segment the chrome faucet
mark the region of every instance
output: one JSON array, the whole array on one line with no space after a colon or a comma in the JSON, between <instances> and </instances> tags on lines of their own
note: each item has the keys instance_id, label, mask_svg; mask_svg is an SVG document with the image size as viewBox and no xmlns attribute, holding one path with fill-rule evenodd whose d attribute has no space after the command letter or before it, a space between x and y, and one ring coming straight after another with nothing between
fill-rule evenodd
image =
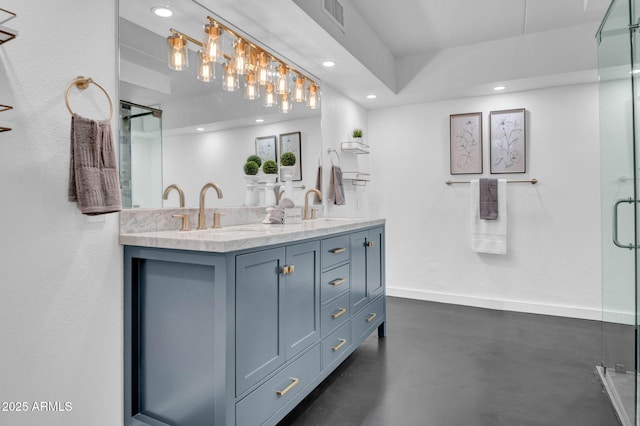
<instances>
[{"instance_id":1,"label":"chrome faucet","mask_svg":"<svg viewBox=\"0 0 640 426\"><path fill-rule=\"evenodd\" d=\"M219 199L223 198L222 192L220 188L217 184L209 182L203 186L200 192L199 205L198 221L198 225L197 229L200 230L206 229L205 210L205 196L208 189L211 188L215 189L217 194L218 198Z\"/></svg>"},{"instance_id":2,"label":"chrome faucet","mask_svg":"<svg viewBox=\"0 0 640 426\"><path fill-rule=\"evenodd\" d=\"M184 207L185 205L184 193L181 187L175 184L170 184L172 185L167 186L163 194L163 199L166 200L168 199L168 196L172 189L175 189L179 194L179 199L180 207Z\"/></svg>"},{"instance_id":3,"label":"chrome faucet","mask_svg":"<svg viewBox=\"0 0 640 426\"><path fill-rule=\"evenodd\" d=\"M310 213L309 210L309 194L313 193L317 194L319 200L322 200L322 196L321 192L317 189L309 189L305 194L305 203L303 216L303 220L315 219L316 217L316 209L312 208Z\"/></svg>"}]
</instances>

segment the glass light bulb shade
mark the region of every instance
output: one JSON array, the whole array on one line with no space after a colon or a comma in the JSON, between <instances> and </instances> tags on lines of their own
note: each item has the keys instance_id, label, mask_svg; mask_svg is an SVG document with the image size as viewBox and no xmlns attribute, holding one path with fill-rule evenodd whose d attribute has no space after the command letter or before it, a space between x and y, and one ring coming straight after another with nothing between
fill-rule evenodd
<instances>
[{"instance_id":1,"label":"glass light bulb shade","mask_svg":"<svg viewBox=\"0 0 640 426\"><path fill-rule=\"evenodd\" d=\"M295 86L293 92L292 100L297 103L305 102L306 98L305 84L306 78L298 75L295 79Z\"/></svg>"},{"instance_id":2,"label":"glass light bulb shade","mask_svg":"<svg viewBox=\"0 0 640 426\"><path fill-rule=\"evenodd\" d=\"M306 106L310 109L316 109L319 107L320 99L319 90L318 86L314 83L307 88L308 92Z\"/></svg>"},{"instance_id":3,"label":"glass light bulb shade","mask_svg":"<svg viewBox=\"0 0 640 426\"><path fill-rule=\"evenodd\" d=\"M288 70L286 66L281 63L277 68L277 75L276 79L275 92L278 94L286 94L290 93L290 89L288 79Z\"/></svg>"},{"instance_id":4,"label":"glass light bulb shade","mask_svg":"<svg viewBox=\"0 0 640 426\"><path fill-rule=\"evenodd\" d=\"M223 90L228 91L236 91L239 87L239 82L237 74L236 74L234 66L232 66L230 62L225 65L225 73L223 81Z\"/></svg>"},{"instance_id":5,"label":"glass light bulb shade","mask_svg":"<svg viewBox=\"0 0 640 426\"><path fill-rule=\"evenodd\" d=\"M238 39L238 40L235 44L234 55L232 59L234 62L234 64L237 74L241 75L245 75L246 65L246 49L247 45L242 39Z\"/></svg>"},{"instance_id":6,"label":"glass light bulb shade","mask_svg":"<svg viewBox=\"0 0 640 426\"><path fill-rule=\"evenodd\" d=\"M265 94L263 98L263 106L266 107L272 107L277 104L277 97L274 91L274 88L273 83L270 82L266 84L265 90Z\"/></svg>"},{"instance_id":7,"label":"glass light bulb shade","mask_svg":"<svg viewBox=\"0 0 640 426\"><path fill-rule=\"evenodd\" d=\"M186 40L184 40L180 34L174 34L166 38L169 47L168 52L168 65L170 69L178 71L188 68L188 53L186 44Z\"/></svg>"},{"instance_id":8,"label":"glass light bulb shade","mask_svg":"<svg viewBox=\"0 0 640 426\"><path fill-rule=\"evenodd\" d=\"M247 99L252 100L256 99L260 96L259 91L259 87L256 81L255 74L256 73L252 72L247 74L245 79L244 94L244 98Z\"/></svg>"},{"instance_id":9,"label":"glass light bulb shade","mask_svg":"<svg viewBox=\"0 0 640 426\"><path fill-rule=\"evenodd\" d=\"M289 99L289 95L285 93L281 95L281 100L279 106L279 111L283 113L287 113L291 111L292 109L292 104L290 100Z\"/></svg>"},{"instance_id":10,"label":"glass light bulb shade","mask_svg":"<svg viewBox=\"0 0 640 426\"><path fill-rule=\"evenodd\" d=\"M214 62L218 60L221 55L220 41L221 29L212 23L204 25L204 31L205 33L203 41L203 51L209 61Z\"/></svg>"},{"instance_id":11,"label":"glass light bulb shade","mask_svg":"<svg viewBox=\"0 0 640 426\"><path fill-rule=\"evenodd\" d=\"M204 51L200 50L198 53L200 60L197 77L200 81L207 82L212 82L215 78L215 62L209 61L207 56Z\"/></svg>"},{"instance_id":12,"label":"glass light bulb shade","mask_svg":"<svg viewBox=\"0 0 640 426\"><path fill-rule=\"evenodd\" d=\"M258 53L256 72L258 84L262 86L266 86L268 82L272 82L269 57L264 52Z\"/></svg>"}]
</instances>

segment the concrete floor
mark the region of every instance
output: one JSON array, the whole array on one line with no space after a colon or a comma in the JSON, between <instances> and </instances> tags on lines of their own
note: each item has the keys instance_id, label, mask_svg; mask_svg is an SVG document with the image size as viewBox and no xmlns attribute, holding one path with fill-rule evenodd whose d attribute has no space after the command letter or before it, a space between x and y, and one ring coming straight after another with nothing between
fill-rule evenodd
<instances>
[{"instance_id":1,"label":"concrete floor","mask_svg":"<svg viewBox=\"0 0 640 426\"><path fill-rule=\"evenodd\" d=\"M599 322L530 314L499 311L388 297L387 302L387 338L379 339L373 334L330 376L278 425L303 426L484 426L493 425L615 426L618 422L595 371L601 357L601 327Z\"/></svg>"}]
</instances>

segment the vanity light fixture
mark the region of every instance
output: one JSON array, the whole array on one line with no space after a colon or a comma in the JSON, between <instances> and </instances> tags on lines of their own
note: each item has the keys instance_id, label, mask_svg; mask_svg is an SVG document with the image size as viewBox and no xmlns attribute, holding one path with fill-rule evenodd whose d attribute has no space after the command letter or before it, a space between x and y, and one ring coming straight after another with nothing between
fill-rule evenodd
<instances>
[{"instance_id":1,"label":"vanity light fixture","mask_svg":"<svg viewBox=\"0 0 640 426\"><path fill-rule=\"evenodd\" d=\"M272 107L277 104L277 100L274 88L274 84L270 82L266 84L263 105L265 107Z\"/></svg>"},{"instance_id":2,"label":"vanity light fixture","mask_svg":"<svg viewBox=\"0 0 640 426\"><path fill-rule=\"evenodd\" d=\"M306 98L305 87L305 77L298 75L295 79L295 85L292 98L293 102L300 103L305 102Z\"/></svg>"},{"instance_id":3,"label":"vanity light fixture","mask_svg":"<svg viewBox=\"0 0 640 426\"><path fill-rule=\"evenodd\" d=\"M173 70L180 71L188 67L188 58L187 41L182 34L175 33L166 38L169 46L169 68Z\"/></svg>"},{"instance_id":4,"label":"vanity light fixture","mask_svg":"<svg viewBox=\"0 0 640 426\"><path fill-rule=\"evenodd\" d=\"M169 46L169 67L174 70L181 71L188 67L188 52L187 45L189 41L202 49L198 51L199 63L197 76L199 80L209 82L216 78L215 65L220 62L224 72L222 85L224 91L234 91L240 88L240 78L244 79L243 94L246 99L253 100L261 97L260 86L264 87L263 104L267 108L278 104L283 114L291 111L293 102L306 104L309 109L319 108L319 87L315 81L289 64L245 39L223 24L207 16L208 23L203 26L205 36L201 42L172 28L170 29L171 35L166 39ZM232 51L228 54L223 51L223 36L232 38L233 44ZM295 75L291 84L292 75Z\"/></svg>"},{"instance_id":5,"label":"vanity light fixture","mask_svg":"<svg viewBox=\"0 0 640 426\"><path fill-rule=\"evenodd\" d=\"M292 109L292 104L289 98L289 93L285 93L281 95L281 97L279 107L280 112L285 113L289 113Z\"/></svg>"},{"instance_id":6,"label":"vanity light fixture","mask_svg":"<svg viewBox=\"0 0 640 426\"><path fill-rule=\"evenodd\" d=\"M319 106L319 87L314 83L312 83L308 88L307 100L307 104L306 104L309 109L317 109Z\"/></svg>"},{"instance_id":7,"label":"vanity light fixture","mask_svg":"<svg viewBox=\"0 0 640 426\"><path fill-rule=\"evenodd\" d=\"M215 78L215 69L214 62L208 60L208 57L204 51L200 50L198 53L200 60L197 77L200 81L207 82L212 82Z\"/></svg>"}]
</instances>

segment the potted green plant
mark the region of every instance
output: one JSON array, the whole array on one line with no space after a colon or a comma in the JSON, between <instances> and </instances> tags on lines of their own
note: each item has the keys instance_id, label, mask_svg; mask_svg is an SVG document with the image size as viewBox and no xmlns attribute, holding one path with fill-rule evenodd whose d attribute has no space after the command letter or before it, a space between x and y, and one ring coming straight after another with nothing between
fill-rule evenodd
<instances>
[{"instance_id":1,"label":"potted green plant","mask_svg":"<svg viewBox=\"0 0 640 426\"><path fill-rule=\"evenodd\" d=\"M259 168L262 164L262 160L259 156L254 154L249 156L246 161L248 162L251 161L255 162L258 166Z\"/></svg>"},{"instance_id":2,"label":"potted green plant","mask_svg":"<svg viewBox=\"0 0 640 426\"><path fill-rule=\"evenodd\" d=\"M266 160L262 166L262 169L265 175L274 175L277 173L278 167L276 162L272 160Z\"/></svg>"},{"instance_id":3,"label":"potted green plant","mask_svg":"<svg viewBox=\"0 0 640 426\"><path fill-rule=\"evenodd\" d=\"M263 177L266 183L265 186L265 206L273 206L277 203L274 191L274 186L276 179L276 175L278 171L278 167L276 162L272 160L267 160L263 163L262 168L264 175Z\"/></svg>"},{"instance_id":4,"label":"potted green plant","mask_svg":"<svg viewBox=\"0 0 640 426\"><path fill-rule=\"evenodd\" d=\"M244 171L245 175L250 176L256 176L259 170L259 164L253 161L247 161L244 166Z\"/></svg>"},{"instance_id":5,"label":"potted green plant","mask_svg":"<svg viewBox=\"0 0 640 426\"><path fill-rule=\"evenodd\" d=\"M243 168L245 175L246 183L245 206L254 206L258 204L259 199L258 194L256 191L256 185L258 181L259 163L261 163L261 159L256 156L250 156L247 160Z\"/></svg>"},{"instance_id":6,"label":"potted green plant","mask_svg":"<svg viewBox=\"0 0 640 426\"><path fill-rule=\"evenodd\" d=\"M282 153L280 160L281 161L281 165L286 167L289 166L294 166L296 162L296 157L294 153L289 151Z\"/></svg>"},{"instance_id":7,"label":"potted green plant","mask_svg":"<svg viewBox=\"0 0 640 426\"><path fill-rule=\"evenodd\" d=\"M363 130L358 128L357 128L352 131L352 139L355 141L362 142L363 134Z\"/></svg>"}]
</instances>

